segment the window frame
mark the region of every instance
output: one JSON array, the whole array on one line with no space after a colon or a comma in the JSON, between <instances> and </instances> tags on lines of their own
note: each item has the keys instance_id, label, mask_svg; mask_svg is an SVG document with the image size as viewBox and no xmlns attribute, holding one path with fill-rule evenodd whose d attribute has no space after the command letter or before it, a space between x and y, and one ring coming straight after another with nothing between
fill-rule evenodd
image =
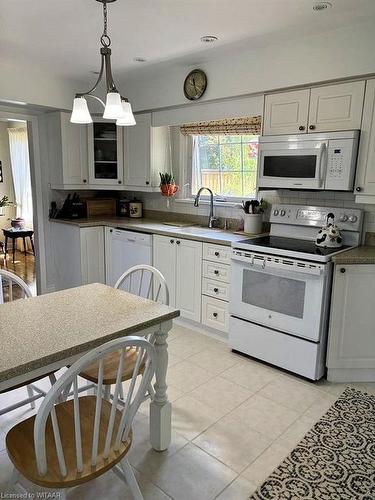
<instances>
[{"instance_id":1,"label":"window frame","mask_svg":"<svg viewBox=\"0 0 375 500\"><path fill-rule=\"evenodd\" d=\"M194 201L195 196L192 191L193 157L193 135L186 135L184 143L181 152L185 160L182 164L184 169L184 173L183 177L185 186L189 185L189 194L175 201ZM226 203L231 206L237 205L244 199L256 198L258 194L257 182L256 181L255 192L245 196L228 196L214 193L214 199L215 205L224 206ZM204 191L201 196L202 202L209 201L210 197L208 193ZM258 160L255 172L256 172L256 178L258 171ZM243 169L234 172L241 172L241 178L244 171ZM241 163L242 161L242 140L241 143ZM237 134L240 135L258 135L256 134ZM219 136L225 134L216 134ZM232 143L236 145L240 143ZM240 167L243 167L242 162ZM236 133L231 135L237 135Z\"/></svg>"}]
</instances>

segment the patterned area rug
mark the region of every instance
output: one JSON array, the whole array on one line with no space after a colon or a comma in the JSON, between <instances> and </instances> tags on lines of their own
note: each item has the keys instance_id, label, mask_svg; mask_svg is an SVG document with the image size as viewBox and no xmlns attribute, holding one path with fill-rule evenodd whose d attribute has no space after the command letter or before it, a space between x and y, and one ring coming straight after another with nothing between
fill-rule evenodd
<instances>
[{"instance_id":1,"label":"patterned area rug","mask_svg":"<svg viewBox=\"0 0 375 500\"><path fill-rule=\"evenodd\" d=\"M293 500L313 499L326 500L375 500L375 396L348 387L329 410L314 426L291 453L257 490L250 498L254 500L284 499Z\"/></svg>"}]
</instances>

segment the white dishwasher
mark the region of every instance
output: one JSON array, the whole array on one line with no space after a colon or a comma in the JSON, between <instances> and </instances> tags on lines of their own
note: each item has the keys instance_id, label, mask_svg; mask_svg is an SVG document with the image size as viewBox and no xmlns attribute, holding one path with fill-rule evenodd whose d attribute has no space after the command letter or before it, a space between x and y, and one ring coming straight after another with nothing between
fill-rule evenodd
<instances>
[{"instance_id":1,"label":"white dishwasher","mask_svg":"<svg viewBox=\"0 0 375 500\"><path fill-rule=\"evenodd\" d=\"M152 265L152 235L130 231L124 229L105 227L105 252L106 274L106 284L113 286L124 272L133 266L143 264Z\"/></svg>"}]
</instances>

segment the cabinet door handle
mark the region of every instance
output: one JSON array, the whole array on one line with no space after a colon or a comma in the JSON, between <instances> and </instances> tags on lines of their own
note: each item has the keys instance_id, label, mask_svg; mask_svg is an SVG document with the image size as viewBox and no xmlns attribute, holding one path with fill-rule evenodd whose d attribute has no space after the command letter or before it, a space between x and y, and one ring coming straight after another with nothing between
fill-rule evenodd
<instances>
[{"instance_id":1,"label":"cabinet door handle","mask_svg":"<svg viewBox=\"0 0 375 500\"><path fill-rule=\"evenodd\" d=\"M302 131L306 130L305 129L305 126L301 125L300 127L299 125L299 130Z\"/></svg>"},{"instance_id":2,"label":"cabinet door handle","mask_svg":"<svg viewBox=\"0 0 375 500\"><path fill-rule=\"evenodd\" d=\"M173 238L172 240L171 238L170 243L173 244L174 242Z\"/></svg>"},{"instance_id":3,"label":"cabinet door handle","mask_svg":"<svg viewBox=\"0 0 375 500\"><path fill-rule=\"evenodd\" d=\"M87 180L85 179L83 179L83 183L87 183Z\"/></svg>"},{"instance_id":4,"label":"cabinet door handle","mask_svg":"<svg viewBox=\"0 0 375 500\"><path fill-rule=\"evenodd\" d=\"M315 130L316 126L314 125L310 125L309 128L311 130Z\"/></svg>"},{"instance_id":5,"label":"cabinet door handle","mask_svg":"<svg viewBox=\"0 0 375 500\"><path fill-rule=\"evenodd\" d=\"M341 273L345 273L346 271L346 269L345 268L341 268L340 271Z\"/></svg>"},{"instance_id":6,"label":"cabinet door handle","mask_svg":"<svg viewBox=\"0 0 375 500\"><path fill-rule=\"evenodd\" d=\"M213 317L217 318L218 314L219 313L215 312L213 313Z\"/></svg>"},{"instance_id":7,"label":"cabinet door handle","mask_svg":"<svg viewBox=\"0 0 375 500\"><path fill-rule=\"evenodd\" d=\"M356 191L359 192L363 189L362 188L358 186L357 188L356 186Z\"/></svg>"},{"instance_id":8,"label":"cabinet door handle","mask_svg":"<svg viewBox=\"0 0 375 500\"><path fill-rule=\"evenodd\" d=\"M178 245L181 243L178 239L176 242L177 246Z\"/></svg>"},{"instance_id":9,"label":"cabinet door handle","mask_svg":"<svg viewBox=\"0 0 375 500\"><path fill-rule=\"evenodd\" d=\"M219 270L214 270L214 274L217 275L219 274Z\"/></svg>"},{"instance_id":10,"label":"cabinet door handle","mask_svg":"<svg viewBox=\"0 0 375 500\"><path fill-rule=\"evenodd\" d=\"M219 289L215 287L214 289L213 289L215 293L218 293Z\"/></svg>"},{"instance_id":11,"label":"cabinet door handle","mask_svg":"<svg viewBox=\"0 0 375 500\"><path fill-rule=\"evenodd\" d=\"M145 184L148 185L149 185L149 181L146 181Z\"/></svg>"},{"instance_id":12,"label":"cabinet door handle","mask_svg":"<svg viewBox=\"0 0 375 500\"><path fill-rule=\"evenodd\" d=\"M120 180L118 180L118 184L122 184L122 181Z\"/></svg>"},{"instance_id":13,"label":"cabinet door handle","mask_svg":"<svg viewBox=\"0 0 375 500\"><path fill-rule=\"evenodd\" d=\"M221 256L219 255L221 254L217 251L215 251L214 255L217 257Z\"/></svg>"}]
</instances>

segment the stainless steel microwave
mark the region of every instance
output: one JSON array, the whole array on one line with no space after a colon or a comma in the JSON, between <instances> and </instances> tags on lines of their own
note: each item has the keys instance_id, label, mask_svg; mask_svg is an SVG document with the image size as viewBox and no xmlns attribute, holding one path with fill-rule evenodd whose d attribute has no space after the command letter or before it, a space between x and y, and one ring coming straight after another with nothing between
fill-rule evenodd
<instances>
[{"instance_id":1,"label":"stainless steel microwave","mask_svg":"<svg viewBox=\"0 0 375 500\"><path fill-rule=\"evenodd\" d=\"M304 189L319 190L333 190L352 191L353 187L358 149L359 130L350 131L282 136L263 136L259 138L258 177L258 188L264 188Z\"/></svg>"}]
</instances>

